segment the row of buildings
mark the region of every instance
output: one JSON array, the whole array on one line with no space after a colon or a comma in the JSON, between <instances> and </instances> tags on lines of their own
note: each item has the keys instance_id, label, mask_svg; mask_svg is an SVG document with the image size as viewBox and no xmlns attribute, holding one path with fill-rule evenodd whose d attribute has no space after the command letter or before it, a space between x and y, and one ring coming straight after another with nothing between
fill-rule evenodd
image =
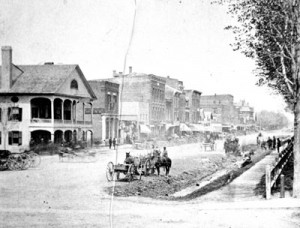
<instances>
[{"instance_id":1,"label":"row of buildings","mask_svg":"<svg viewBox=\"0 0 300 228\"><path fill-rule=\"evenodd\" d=\"M198 132L206 130L211 126L225 126L254 124L254 110L245 103L233 104L233 95L223 95L203 96L199 90L186 90L182 81L168 77L162 77L150 74L139 74L132 72L131 66L127 75L113 71L112 77L106 79L87 81L78 65L57 65L50 62L43 65L14 65L12 59L12 47L6 46L1 48L2 54L2 63L0 75L0 149L15 151L21 151L27 149L32 144L47 142L61 143L66 142L87 142L91 144L95 142L102 143L111 138L118 138L122 142L135 140L143 138L169 136L176 134L180 135L184 132Z\"/></svg>"}]
</instances>

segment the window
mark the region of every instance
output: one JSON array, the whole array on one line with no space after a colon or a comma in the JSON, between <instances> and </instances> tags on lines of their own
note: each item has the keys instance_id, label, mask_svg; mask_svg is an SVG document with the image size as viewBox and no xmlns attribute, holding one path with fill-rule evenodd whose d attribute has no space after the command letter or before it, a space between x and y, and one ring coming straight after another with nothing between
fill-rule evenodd
<instances>
[{"instance_id":1,"label":"window","mask_svg":"<svg viewBox=\"0 0 300 228\"><path fill-rule=\"evenodd\" d=\"M72 80L71 83L71 87L70 85L71 89L78 89L78 84L76 80Z\"/></svg>"},{"instance_id":2,"label":"window","mask_svg":"<svg viewBox=\"0 0 300 228\"><path fill-rule=\"evenodd\" d=\"M12 108L8 108L8 120L11 121L22 121L22 108L16 107L10 107Z\"/></svg>"},{"instance_id":3,"label":"window","mask_svg":"<svg viewBox=\"0 0 300 228\"><path fill-rule=\"evenodd\" d=\"M117 107L117 96L115 95L113 95L111 103L111 110L115 110Z\"/></svg>"},{"instance_id":4,"label":"window","mask_svg":"<svg viewBox=\"0 0 300 228\"><path fill-rule=\"evenodd\" d=\"M9 134L9 145L22 145L22 132L18 131L10 131Z\"/></svg>"},{"instance_id":5,"label":"window","mask_svg":"<svg viewBox=\"0 0 300 228\"><path fill-rule=\"evenodd\" d=\"M0 122L2 122L2 109L0 107Z\"/></svg>"},{"instance_id":6,"label":"window","mask_svg":"<svg viewBox=\"0 0 300 228\"><path fill-rule=\"evenodd\" d=\"M107 95L106 99L107 98L106 103L107 107L107 110L111 110L111 95L109 94L107 94Z\"/></svg>"},{"instance_id":7,"label":"window","mask_svg":"<svg viewBox=\"0 0 300 228\"><path fill-rule=\"evenodd\" d=\"M0 146L2 142L2 132L0 132Z\"/></svg>"}]
</instances>

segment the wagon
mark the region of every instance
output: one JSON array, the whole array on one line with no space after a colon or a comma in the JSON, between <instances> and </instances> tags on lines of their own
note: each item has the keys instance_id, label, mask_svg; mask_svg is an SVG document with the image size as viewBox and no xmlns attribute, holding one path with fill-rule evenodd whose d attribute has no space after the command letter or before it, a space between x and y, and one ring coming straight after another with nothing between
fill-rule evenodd
<instances>
[{"instance_id":1,"label":"wagon","mask_svg":"<svg viewBox=\"0 0 300 228\"><path fill-rule=\"evenodd\" d=\"M136 176L140 176L139 177L140 180L142 175L146 175L149 173L150 167L150 160L143 157L136 157L132 158L134 159L133 163L127 164L126 163L122 164L114 164L113 162L109 162L107 165L106 172L106 176L108 181L119 180L120 178L120 174L123 174L125 177L129 182L133 180L135 175Z\"/></svg>"}]
</instances>

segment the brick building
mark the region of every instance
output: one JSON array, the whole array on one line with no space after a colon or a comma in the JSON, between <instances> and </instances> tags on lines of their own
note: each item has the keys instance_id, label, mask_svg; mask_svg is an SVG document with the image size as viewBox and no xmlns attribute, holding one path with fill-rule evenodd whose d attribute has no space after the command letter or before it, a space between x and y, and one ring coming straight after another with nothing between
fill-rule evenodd
<instances>
[{"instance_id":1,"label":"brick building","mask_svg":"<svg viewBox=\"0 0 300 228\"><path fill-rule=\"evenodd\" d=\"M123 121L132 121L132 125L136 121L138 134L151 135L156 136L160 134L163 134L165 130L164 126L165 122L165 87L166 81L160 77L156 76L152 74L147 74L131 73L127 75L117 74L116 75L114 71L114 78L106 79L112 82L120 84L120 88L123 88L120 91L120 113ZM135 120L133 120L134 116L136 116Z\"/></svg>"},{"instance_id":2,"label":"brick building","mask_svg":"<svg viewBox=\"0 0 300 228\"><path fill-rule=\"evenodd\" d=\"M200 103L200 107L204 112L208 112L211 113L212 118L212 122L216 123L220 123L224 125L233 125L238 124L239 120L239 113L237 108L235 107L234 102L234 98L231 94L218 95L214 94L216 95L211 95L201 96Z\"/></svg>"},{"instance_id":3,"label":"brick building","mask_svg":"<svg viewBox=\"0 0 300 228\"><path fill-rule=\"evenodd\" d=\"M98 81L90 80L89 83L95 94L97 98L93 103L93 116L94 138L95 142L103 142L103 140L108 141L109 138L118 138L119 120L118 112L119 108L119 84L111 82L104 80L96 80ZM91 112L91 110L86 110L87 112Z\"/></svg>"},{"instance_id":4,"label":"brick building","mask_svg":"<svg viewBox=\"0 0 300 228\"><path fill-rule=\"evenodd\" d=\"M200 122L200 102L201 92L200 92L196 90L184 90L185 95L186 99L186 116L185 121L186 123L197 124Z\"/></svg>"}]
</instances>

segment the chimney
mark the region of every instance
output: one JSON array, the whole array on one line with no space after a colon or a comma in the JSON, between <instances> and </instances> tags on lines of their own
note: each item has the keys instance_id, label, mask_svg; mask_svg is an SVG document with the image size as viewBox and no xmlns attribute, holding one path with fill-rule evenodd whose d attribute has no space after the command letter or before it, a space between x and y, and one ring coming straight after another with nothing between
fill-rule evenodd
<instances>
[{"instance_id":1,"label":"chimney","mask_svg":"<svg viewBox=\"0 0 300 228\"><path fill-rule=\"evenodd\" d=\"M113 70L113 77L118 77L116 70Z\"/></svg>"},{"instance_id":2,"label":"chimney","mask_svg":"<svg viewBox=\"0 0 300 228\"><path fill-rule=\"evenodd\" d=\"M9 46L4 46L1 48L2 52L2 58L1 77L1 89L9 90L11 88L12 84L12 48Z\"/></svg>"},{"instance_id":3,"label":"chimney","mask_svg":"<svg viewBox=\"0 0 300 228\"><path fill-rule=\"evenodd\" d=\"M132 72L132 66L129 66L129 74L133 73Z\"/></svg>"}]
</instances>

